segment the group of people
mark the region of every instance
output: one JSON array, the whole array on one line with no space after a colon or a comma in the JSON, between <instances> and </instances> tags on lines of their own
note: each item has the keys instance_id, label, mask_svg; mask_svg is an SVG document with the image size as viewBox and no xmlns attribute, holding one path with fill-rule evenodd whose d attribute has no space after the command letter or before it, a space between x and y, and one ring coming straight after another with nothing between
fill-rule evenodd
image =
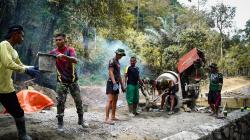
<instances>
[{"instance_id":1,"label":"group of people","mask_svg":"<svg viewBox=\"0 0 250 140\"><path fill-rule=\"evenodd\" d=\"M114 121L120 120L116 117L116 106L118 98L119 90L119 86L121 86L121 89L124 93L126 90L126 97L128 105L129 113L130 116L133 116L138 115L137 108L139 101L139 83L143 84L142 80L140 78L139 69L136 65L136 57L131 57L130 60L130 66L126 67L124 76L124 80L122 80L123 78L121 77L119 60L124 56L126 56L124 49L117 49L115 53L116 53L115 57L110 60L109 61L108 71L109 75L106 86L106 93L108 97L106 105L106 115L105 120L104 122L108 124L114 124ZM111 109L111 118L109 114Z\"/></svg>"},{"instance_id":2,"label":"group of people","mask_svg":"<svg viewBox=\"0 0 250 140\"><path fill-rule=\"evenodd\" d=\"M15 120L19 139L22 140L31 140L32 138L26 133L24 113L23 109L21 108L17 98L13 83L12 76L13 71L27 74L33 77L39 77L40 71L33 66L25 66L20 60L17 51L13 48L24 40L24 30L22 26L18 25L14 25L9 28L4 40L0 44L0 102ZM63 120L66 100L68 92L72 95L76 106L78 117L78 124L84 127L89 127L88 123L83 119L83 107L80 92L80 88L77 82L78 78L75 67L78 61L76 57L76 53L73 47L66 45L66 34L57 34L55 37L56 48L49 52L51 54L56 56L57 80L57 86L56 90L57 96L56 98L57 102L57 109L58 129L59 131L63 131ZM123 81L120 72L121 67L119 61L122 57L126 55L124 49L117 49L115 52L115 57L109 61L108 69L109 77L106 86L107 101L106 106L106 116L104 122L108 124L114 124L114 121L120 120L116 116L116 106L120 87L123 92L126 92L126 97L128 105L129 115L132 116L138 115L137 108L139 101L139 86L143 86L144 82L141 80L139 68L136 65L136 57L130 57L130 65L126 68ZM218 110L221 100L220 93L223 81L222 74L218 73L217 66L214 64L210 66L211 70L210 81L210 91L208 95L208 100L214 114L218 114ZM154 85L159 94L166 92L162 97L161 108L162 109L167 95L170 95L170 114L173 114L174 104L174 98L175 94L178 89L178 85L172 81L163 79L159 80L156 80ZM110 110L111 112L111 118L110 115Z\"/></svg>"},{"instance_id":3,"label":"group of people","mask_svg":"<svg viewBox=\"0 0 250 140\"><path fill-rule=\"evenodd\" d=\"M23 109L20 107L14 86L12 78L13 71L29 74L32 77L38 78L40 75L39 69L33 66L27 66L23 64L20 60L17 52L13 47L19 44L24 40L24 30L22 26L18 25L14 25L9 28L4 40L0 44L0 80L1 78L0 87L0 102L15 120L18 134L18 138L21 140L30 140L32 139L26 132L24 113ZM57 34L55 37L56 48L49 52L51 54L56 56L57 80L57 86L56 90L57 96L56 98L57 102L57 111L58 127L58 131L63 131L63 120L66 100L68 92L72 95L76 106L78 117L78 124L84 127L88 127L88 123L83 119L83 108L82 101L80 93L80 88L77 82L78 77L76 71L75 66L77 62L76 54L74 48L66 45L66 34Z\"/></svg>"},{"instance_id":4,"label":"group of people","mask_svg":"<svg viewBox=\"0 0 250 140\"><path fill-rule=\"evenodd\" d=\"M0 87L0 102L15 120L18 134L18 138L21 140L30 140L32 139L26 132L24 113L23 109L20 107L14 86L12 78L13 71L27 74L31 76L36 78L40 76L40 70L33 66L27 66L23 64L20 60L17 52L13 47L19 44L24 40L24 30L22 26L18 25L14 25L9 28L4 40L0 44L0 80L1 78ZM83 110L82 99L80 93L80 88L77 82L78 78L75 67L78 61L76 57L76 53L73 47L66 45L66 35L61 33L55 35L55 40L56 48L49 52L52 55L56 55L57 81L57 86L56 90L57 96L56 98L57 102L57 116L58 122L58 131L63 131L64 122L63 120L66 100L68 92L72 95L76 106L78 117L78 124L84 127L89 127L88 123L84 120L83 115ZM118 97L119 91L119 86L121 86L122 91L125 92L125 86L121 77L120 70L120 66L119 59L126 55L124 49L119 49L115 52L116 56L109 61L108 71L109 73L109 78L107 81L107 88L106 93L108 97L106 108L106 114L105 123L111 124L118 119L115 114L116 110L116 105ZM127 84L126 84L128 96L127 97L130 108L132 113L136 114L136 108L139 101L139 97L138 86L137 81L140 81L139 75L139 71L136 66L135 68L136 58L132 56L131 61L131 66L126 70ZM110 120L109 114L110 110L112 111ZM136 94L132 93L136 92Z\"/></svg>"},{"instance_id":5,"label":"group of people","mask_svg":"<svg viewBox=\"0 0 250 140\"><path fill-rule=\"evenodd\" d=\"M114 124L114 121L120 120L116 117L116 105L118 98L119 90L119 86L121 86L121 89L124 93L126 90L126 98L128 106L129 116L133 117L134 116L139 115L139 112L137 110L138 105L139 101L139 89L141 85L142 87L150 81L146 81L141 79L140 76L140 71L138 67L136 65L137 59L133 55L130 59L130 66L127 66L125 70L124 76L124 80L123 81L121 76L120 69L120 65L119 60L124 56L126 56L125 52L123 49L119 49L114 53L116 53L115 57L110 60L108 69L109 73L109 77L107 81L106 89L106 93L108 97L108 99L106 105L106 112L105 123L110 124ZM161 78L157 79L152 82L153 87L158 90L158 94L162 96L161 106L160 110L163 111L163 109L165 102L166 96L169 95L170 97L170 110L169 114L173 114L174 112L174 103L175 94L178 90L178 85L176 82L175 84L173 80ZM111 118L109 114L111 109Z\"/></svg>"}]
</instances>

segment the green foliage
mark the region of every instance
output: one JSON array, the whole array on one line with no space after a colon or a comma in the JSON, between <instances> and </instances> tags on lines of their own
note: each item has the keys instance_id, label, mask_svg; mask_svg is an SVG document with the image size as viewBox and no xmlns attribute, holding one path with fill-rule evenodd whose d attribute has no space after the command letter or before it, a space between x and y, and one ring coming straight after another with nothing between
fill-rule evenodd
<instances>
[{"instance_id":1,"label":"green foliage","mask_svg":"<svg viewBox=\"0 0 250 140\"><path fill-rule=\"evenodd\" d=\"M232 25L232 19L234 18L236 10L236 8L234 7L227 6L222 3L215 6L212 6L211 16L214 21L216 26L219 30L221 39L221 43L220 48L221 46L221 59L223 56L223 44L225 44L224 31L226 29L231 27Z\"/></svg>"},{"instance_id":2,"label":"green foliage","mask_svg":"<svg viewBox=\"0 0 250 140\"><path fill-rule=\"evenodd\" d=\"M202 49L204 45L207 40L207 36L205 32L201 30L189 29L185 31L184 31L181 36L181 43L185 48L188 51L196 47L196 48L201 49Z\"/></svg>"},{"instance_id":3,"label":"green foliage","mask_svg":"<svg viewBox=\"0 0 250 140\"><path fill-rule=\"evenodd\" d=\"M163 62L164 68L162 69L167 70L177 71L177 66L179 58L182 56L184 49L179 46L176 45L172 45L168 47L169 48L164 49L164 64Z\"/></svg>"},{"instance_id":4,"label":"green foliage","mask_svg":"<svg viewBox=\"0 0 250 140\"><path fill-rule=\"evenodd\" d=\"M215 6L212 6L212 8L211 15L214 20L214 21L216 24L216 26L220 31L222 33L224 29L229 28L232 26L232 19L234 18L236 10L236 8L234 7L227 6L222 3Z\"/></svg>"},{"instance_id":5,"label":"green foliage","mask_svg":"<svg viewBox=\"0 0 250 140\"><path fill-rule=\"evenodd\" d=\"M146 37L143 32L138 32L131 28L127 29L126 29L124 33L124 34L126 37L124 40L124 41L132 50L138 54L140 54L142 48L147 45L148 41L147 43Z\"/></svg>"},{"instance_id":6,"label":"green foliage","mask_svg":"<svg viewBox=\"0 0 250 140\"><path fill-rule=\"evenodd\" d=\"M225 58L220 62L220 67L221 65L222 70L227 72L228 73L226 74L233 75L238 72L239 69L245 68L249 68L250 66L250 55L249 57L250 50L249 52L250 46L245 47L237 46L233 46L233 47L229 49Z\"/></svg>"},{"instance_id":7,"label":"green foliage","mask_svg":"<svg viewBox=\"0 0 250 140\"><path fill-rule=\"evenodd\" d=\"M151 46L153 45L147 45L149 46L144 46L142 49L142 50L141 54L149 66L154 70L159 73L161 71L161 67L160 62L161 61L159 56L161 56L161 53L159 48L155 48Z\"/></svg>"},{"instance_id":8,"label":"green foliage","mask_svg":"<svg viewBox=\"0 0 250 140\"><path fill-rule=\"evenodd\" d=\"M77 55L80 61L77 67L80 74L80 82L85 85L97 84L104 79L103 71L104 65L107 60L107 50L101 48L103 42L96 40L97 37L109 40L120 40L124 43L139 57L143 58L143 63L148 66L153 72L158 74L166 70L176 70L177 65L179 58L191 49L195 47L203 51L208 64L214 62L218 63L223 72L233 75L237 73L240 69L249 68L250 32L250 19L246 24L245 29L239 31L231 38L224 34L225 30L231 28L232 24L232 20L236 12L235 8L220 4L212 7L212 12L204 11L199 11L194 7L188 8L184 7L176 0L73 0L48 0L44 1L26 0L2 0L0 7L0 23L1 27L6 27L11 23L22 24L25 28L25 41L18 51L24 63L29 62L28 59L33 58L38 51L47 52L56 46L53 43L53 35L60 32L66 33L68 44L76 49ZM32 47L33 56L28 58L27 50ZM0 34L7 30L0 27ZM221 59L220 54L224 53L225 57ZM219 31L213 30L214 27L218 27ZM208 0L200 0L202 4Z\"/></svg>"},{"instance_id":9,"label":"green foliage","mask_svg":"<svg viewBox=\"0 0 250 140\"><path fill-rule=\"evenodd\" d=\"M246 22L245 29L243 29L244 33L245 33L244 37L244 41L245 40L247 44L250 44L250 19Z\"/></svg>"}]
</instances>

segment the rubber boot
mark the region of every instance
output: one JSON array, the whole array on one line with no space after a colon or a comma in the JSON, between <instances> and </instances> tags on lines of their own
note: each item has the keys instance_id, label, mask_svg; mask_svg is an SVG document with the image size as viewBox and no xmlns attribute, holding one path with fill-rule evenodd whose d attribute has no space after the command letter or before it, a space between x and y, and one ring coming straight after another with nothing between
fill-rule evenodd
<instances>
[{"instance_id":1,"label":"rubber boot","mask_svg":"<svg viewBox=\"0 0 250 140\"><path fill-rule=\"evenodd\" d=\"M78 114L78 124L80 125L84 128L90 127L89 126L89 125L85 120L84 122L83 115L84 114Z\"/></svg>"},{"instance_id":2,"label":"rubber boot","mask_svg":"<svg viewBox=\"0 0 250 140\"><path fill-rule=\"evenodd\" d=\"M61 116L59 116L57 117L58 121L58 129L56 129L60 132L64 131L63 126L63 117Z\"/></svg>"},{"instance_id":3,"label":"rubber boot","mask_svg":"<svg viewBox=\"0 0 250 140\"><path fill-rule=\"evenodd\" d=\"M32 140L32 139L29 135L28 136L26 132L25 119L26 118L22 117L20 118L15 118L16 125L18 133L18 139L21 140Z\"/></svg>"}]
</instances>

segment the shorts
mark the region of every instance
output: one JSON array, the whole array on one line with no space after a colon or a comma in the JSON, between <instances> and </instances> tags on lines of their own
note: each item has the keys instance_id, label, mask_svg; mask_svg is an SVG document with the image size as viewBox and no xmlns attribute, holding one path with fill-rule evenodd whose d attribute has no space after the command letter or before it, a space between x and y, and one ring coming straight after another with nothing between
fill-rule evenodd
<instances>
[{"instance_id":1,"label":"shorts","mask_svg":"<svg viewBox=\"0 0 250 140\"><path fill-rule=\"evenodd\" d=\"M111 94L109 93L114 94L119 94L119 89L115 91L113 89L113 83L110 78L107 82L106 87L106 94ZM118 85L119 85L119 84L117 81Z\"/></svg>"},{"instance_id":2,"label":"shorts","mask_svg":"<svg viewBox=\"0 0 250 140\"><path fill-rule=\"evenodd\" d=\"M139 102L139 84L135 85L129 84L127 86L126 98L129 105L136 104L140 103Z\"/></svg>"},{"instance_id":3,"label":"shorts","mask_svg":"<svg viewBox=\"0 0 250 140\"><path fill-rule=\"evenodd\" d=\"M208 96L208 104L213 104L217 107L219 107L221 104L221 96L220 92L216 91L209 91Z\"/></svg>"}]
</instances>

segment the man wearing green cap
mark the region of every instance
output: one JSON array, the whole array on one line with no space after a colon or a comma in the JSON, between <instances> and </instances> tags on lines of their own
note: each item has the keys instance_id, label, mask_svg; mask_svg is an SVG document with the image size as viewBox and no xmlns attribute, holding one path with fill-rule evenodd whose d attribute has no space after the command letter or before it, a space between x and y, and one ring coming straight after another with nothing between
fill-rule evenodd
<instances>
[{"instance_id":1,"label":"man wearing green cap","mask_svg":"<svg viewBox=\"0 0 250 140\"><path fill-rule=\"evenodd\" d=\"M223 76L222 74L218 72L218 69L217 64L213 63L209 66L210 73L209 76L210 81L209 88L208 98L208 102L211 108L212 112L211 116L212 115L216 115L216 117L218 117L219 107L221 103L221 91L223 83Z\"/></svg>"},{"instance_id":2,"label":"man wearing green cap","mask_svg":"<svg viewBox=\"0 0 250 140\"><path fill-rule=\"evenodd\" d=\"M118 49L114 52L116 53L115 57L110 60L109 59L109 64L108 68L109 76L106 87L106 93L108 97L106 105L106 114L105 123L110 124L114 124L113 121L118 120L115 115L116 110L116 106L118 98L119 90L119 83L121 86L121 88L124 93L125 89L121 78L120 69L120 65L119 60L124 56L126 56L124 49ZM109 119L109 115L110 109L112 110L111 119Z\"/></svg>"}]
</instances>

